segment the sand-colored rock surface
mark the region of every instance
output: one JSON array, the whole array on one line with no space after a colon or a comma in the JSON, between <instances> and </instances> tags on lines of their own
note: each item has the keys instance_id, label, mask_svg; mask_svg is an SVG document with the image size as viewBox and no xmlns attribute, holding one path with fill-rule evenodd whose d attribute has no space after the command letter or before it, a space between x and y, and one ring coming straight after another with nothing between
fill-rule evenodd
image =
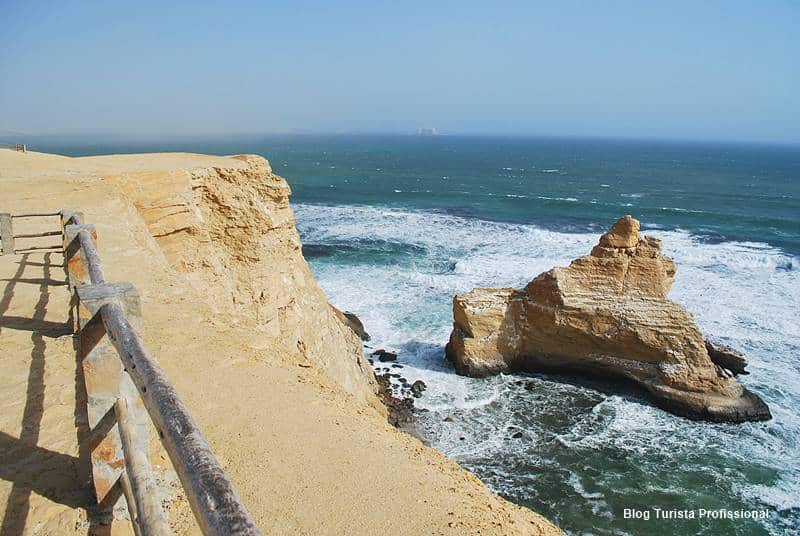
<instances>
[{"instance_id":1,"label":"sand-colored rock surface","mask_svg":"<svg viewBox=\"0 0 800 536\"><path fill-rule=\"evenodd\" d=\"M638 221L628 215L618 221L599 241L590 254L575 260L567 267L558 267L539 275L523 289L477 289L454 298L454 326L446 352L460 373L476 376L519 370L580 372L606 378L631 380L645 388L660 406L677 414L697 419L734 422L770 419L770 412L762 400L739 384L731 372L713 362L703 337L690 313L667 298L676 270L673 260L661 254L661 242L651 237L640 237ZM743 366L728 350L712 352L719 363L731 363L737 373Z\"/></svg>"},{"instance_id":2,"label":"sand-colored rock surface","mask_svg":"<svg viewBox=\"0 0 800 536\"><path fill-rule=\"evenodd\" d=\"M275 534L561 534L542 517L491 494L476 477L416 439L389 426L374 394L374 377L362 359L359 338L336 318L302 258L285 182L260 158L169 154L74 158L0 150L0 211L23 212L79 207L96 227L107 280L132 282L141 292L145 343L169 376L264 533ZM78 438L87 425L81 420L82 389L67 319L68 301L60 251L27 249L59 242L58 238L18 241L16 255L0 256L0 377L0 514L3 534L108 533L92 511L88 468ZM158 479L170 483L169 520L178 535L199 533L187 504L172 478L165 455L155 437L151 438L151 456ZM21 232L58 228L54 219L14 221ZM127 523L115 522L112 533L130 533Z\"/></svg>"}]
</instances>

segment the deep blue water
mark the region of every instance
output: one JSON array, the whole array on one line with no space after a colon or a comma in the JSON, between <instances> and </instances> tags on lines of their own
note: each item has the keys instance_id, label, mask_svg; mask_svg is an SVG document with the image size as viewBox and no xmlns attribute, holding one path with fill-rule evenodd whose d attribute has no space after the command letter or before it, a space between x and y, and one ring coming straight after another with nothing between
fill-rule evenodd
<instances>
[{"instance_id":1,"label":"deep blue water","mask_svg":"<svg viewBox=\"0 0 800 536\"><path fill-rule=\"evenodd\" d=\"M478 474L492 489L551 518L571 534L671 534L744 535L800 533L800 195L800 147L551 139L370 136L286 136L157 141L30 140L35 149L71 154L178 150L220 154L255 153L264 155L293 188L293 202L308 261L332 304L357 313L374 339L369 344L397 351L407 379L424 379L429 388L417 402L419 425L430 443ZM451 325L451 296L478 286L522 286L539 273L587 253L605 228L626 212L640 219L646 231L659 237L679 268L670 297L690 309L706 336L731 344L748 353L751 374L739 378L771 406L773 421L738 425L696 423L665 413L631 393L621 393L604 385L574 378L533 375L472 379L457 376L442 355ZM766 509L766 520L689 519L668 521L624 519L625 508L655 509Z\"/></svg>"},{"instance_id":2,"label":"deep blue water","mask_svg":"<svg viewBox=\"0 0 800 536\"><path fill-rule=\"evenodd\" d=\"M423 209L496 221L534 224L553 229L597 230L621 214L631 212L646 225L667 229L684 229L708 241L735 240L765 242L797 255L800 251L800 146L789 146L536 138L380 136L311 136L307 135L152 141L65 139L51 138L31 141L31 148L72 155L153 151L191 151L217 154L254 153L268 157L276 171L290 179L296 203L367 205Z\"/></svg>"}]
</instances>

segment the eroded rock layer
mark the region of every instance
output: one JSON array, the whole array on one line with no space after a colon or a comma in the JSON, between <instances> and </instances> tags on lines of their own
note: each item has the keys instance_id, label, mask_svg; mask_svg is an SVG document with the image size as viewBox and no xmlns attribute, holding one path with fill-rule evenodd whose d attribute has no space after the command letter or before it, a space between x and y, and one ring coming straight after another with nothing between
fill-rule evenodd
<instances>
[{"instance_id":1,"label":"eroded rock layer","mask_svg":"<svg viewBox=\"0 0 800 536\"><path fill-rule=\"evenodd\" d=\"M590 254L575 260L567 267L557 267L539 275L523 289L476 289L454 298L454 326L447 348L447 355L461 375L480 376L513 371L568 371L615 379L631 380L645 388L659 406L679 415L695 419L738 422L771 418L768 407L759 397L746 389L733 376L743 370L743 363L737 360L733 371L716 364L730 362L711 358L706 342L689 312L667 298L676 270L673 260L662 254L660 241L651 237L640 237L638 220L626 215L603 235Z\"/></svg>"}]
</instances>

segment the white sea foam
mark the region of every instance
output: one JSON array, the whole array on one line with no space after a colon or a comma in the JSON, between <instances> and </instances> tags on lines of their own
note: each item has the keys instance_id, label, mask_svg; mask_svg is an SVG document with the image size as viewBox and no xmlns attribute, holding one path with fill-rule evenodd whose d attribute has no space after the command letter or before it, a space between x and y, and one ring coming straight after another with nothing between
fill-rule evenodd
<instances>
[{"instance_id":1,"label":"white sea foam","mask_svg":"<svg viewBox=\"0 0 800 536\"><path fill-rule=\"evenodd\" d=\"M577 198L571 197L555 197L539 196L535 196L538 198L536 199L547 200L565 201L572 202L577 202L578 200Z\"/></svg>"},{"instance_id":2,"label":"white sea foam","mask_svg":"<svg viewBox=\"0 0 800 536\"><path fill-rule=\"evenodd\" d=\"M534 389L528 392L515 375L476 379L457 376L443 358L443 347L451 331L451 296L480 286L522 286L539 273L587 253L597 241L597 234L556 232L534 226L484 221L429 212L350 206L295 205L297 220L305 243L363 244L367 241L408 245L413 251L397 250L393 262L349 262L347 258L312 260L312 269L333 304L358 314L373 338L371 346L398 349L402 374L410 381L421 379L429 386L417 406L430 411L420 417L433 445L481 473L492 487L506 494L524 496L525 486L558 460L546 458L540 446L555 442L558 448L590 453L613 449L642 460L694 459L699 451L713 453L731 462L776 473L774 482L749 481L735 471L702 468L735 491L739 499L763 501L779 509L800 508L800 365L800 259L767 244L742 242L706 244L684 231L646 231L662 239L666 253L674 258L679 268L670 297L690 309L705 334L746 351L751 374L739 378L768 401L774 416L773 421L733 426L691 422L668 414L636 398L604 394L582 386L544 378L528 378ZM594 405L574 412L568 424L553 427L553 419L541 421L536 417L558 411L571 402ZM601 506L602 491L580 491L586 476L574 475L565 480L583 499ZM536 466L531 471L503 469L496 460ZM523 438L509 438L509 428L523 431Z\"/></svg>"}]
</instances>

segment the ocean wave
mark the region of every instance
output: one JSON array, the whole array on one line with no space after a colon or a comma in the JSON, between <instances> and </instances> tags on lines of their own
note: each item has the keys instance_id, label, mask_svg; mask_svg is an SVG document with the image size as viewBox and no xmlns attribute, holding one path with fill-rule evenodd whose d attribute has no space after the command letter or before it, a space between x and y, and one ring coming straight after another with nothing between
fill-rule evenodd
<instances>
[{"instance_id":1,"label":"ocean wave","mask_svg":"<svg viewBox=\"0 0 800 536\"><path fill-rule=\"evenodd\" d=\"M687 209L679 207L660 207L660 210L669 212L688 213L692 213L703 214L707 213L707 211L692 209Z\"/></svg>"},{"instance_id":2,"label":"ocean wave","mask_svg":"<svg viewBox=\"0 0 800 536\"><path fill-rule=\"evenodd\" d=\"M573 202L578 202L578 199L573 197L554 197L540 196L536 196L537 199L546 200L560 201Z\"/></svg>"}]
</instances>

